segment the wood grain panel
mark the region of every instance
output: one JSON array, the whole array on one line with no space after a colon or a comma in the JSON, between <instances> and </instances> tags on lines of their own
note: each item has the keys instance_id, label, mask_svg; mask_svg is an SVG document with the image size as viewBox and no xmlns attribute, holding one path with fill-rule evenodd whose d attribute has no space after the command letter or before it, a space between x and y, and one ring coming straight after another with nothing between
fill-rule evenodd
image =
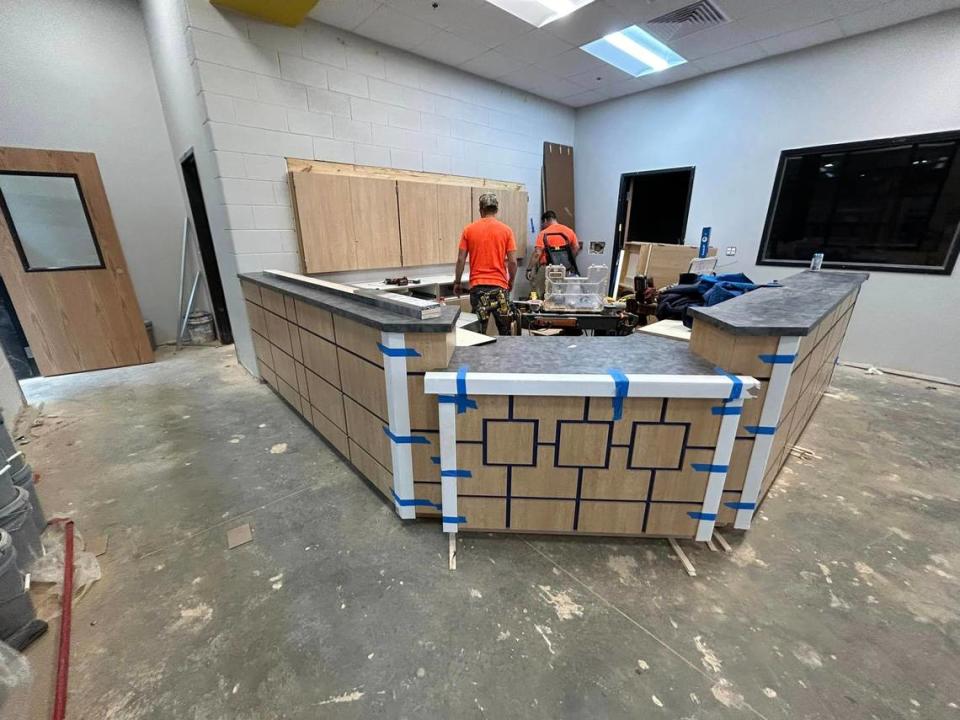
<instances>
[{"instance_id":1,"label":"wood grain panel","mask_svg":"<svg viewBox=\"0 0 960 720\"><path fill-rule=\"evenodd\" d=\"M437 186L433 184L405 181L397 181L397 193L399 208L402 266L434 265L440 262L439 247L439 212Z\"/></svg>"},{"instance_id":2,"label":"wood grain panel","mask_svg":"<svg viewBox=\"0 0 960 720\"><path fill-rule=\"evenodd\" d=\"M286 317L286 307L283 294L270 288L261 287L262 306L266 309L281 317Z\"/></svg>"},{"instance_id":3,"label":"wood grain panel","mask_svg":"<svg viewBox=\"0 0 960 720\"><path fill-rule=\"evenodd\" d=\"M245 303L250 329L265 337L268 335L265 317L265 311L259 306L248 300Z\"/></svg>"},{"instance_id":4,"label":"wood grain panel","mask_svg":"<svg viewBox=\"0 0 960 720\"><path fill-rule=\"evenodd\" d=\"M0 147L0 171L68 174L76 177L83 194L89 220L103 259L103 268L26 272L5 218L0 214L0 272L41 373L46 376L152 362L154 358L134 291L95 156L90 153Z\"/></svg>"},{"instance_id":5,"label":"wood grain panel","mask_svg":"<svg viewBox=\"0 0 960 720\"><path fill-rule=\"evenodd\" d=\"M273 350L274 365L272 369L276 372L279 377L288 383L295 389L297 389L297 377L294 359L273 345Z\"/></svg>"},{"instance_id":6,"label":"wood grain panel","mask_svg":"<svg viewBox=\"0 0 960 720\"><path fill-rule=\"evenodd\" d=\"M557 464L561 466L604 467L607 463L607 452L611 427L608 423L562 422L558 424L559 429L557 451Z\"/></svg>"},{"instance_id":7,"label":"wood grain panel","mask_svg":"<svg viewBox=\"0 0 960 720\"><path fill-rule=\"evenodd\" d=\"M558 430L557 423L561 420L569 420L582 421L584 410L584 397L553 397L531 396L515 396L514 401L514 418L539 419L539 441L552 443L556 441Z\"/></svg>"},{"instance_id":8,"label":"wood grain panel","mask_svg":"<svg viewBox=\"0 0 960 720\"><path fill-rule=\"evenodd\" d=\"M341 316L334 316L334 325L337 345L347 349L356 354L361 356L382 367L382 355L377 346L381 339L380 331L374 328L348 319Z\"/></svg>"},{"instance_id":9,"label":"wood grain panel","mask_svg":"<svg viewBox=\"0 0 960 720\"><path fill-rule=\"evenodd\" d=\"M381 420L349 398L344 396L344 407L348 432L349 437L381 464L392 471L392 462L390 441L383 430L384 424Z\"/></svg>"},{"instance_id":10,"label":"wood grain panel","mask_svg":"<svg viewBox=\"0 0 960 720\"><path fill-rule=\"evenodd\" d=\"M262 305L260 286L248 280L241 279L240 282L242 294L246 300L251 302L256 305Z\"/></svg>"},{"instance_id":11,"label":"wood grain panel","mask_svg":"<svg viewBox=\"0 0 960 720\"><path fill-rule=\"evenodd\" d=\"M265 318L267 329L267 336L271 343L287 354L292 355L292 350L289 329L289 325L283 317L270 312L265 312Z\"/></svg>"},{"instance_id":12,"label":"wood grain panel","mask_svg":"<svg viewBox=\"0 0 960 720\"><path fill-rule=\"evenodd\" d=\"M632 455L630 466L635 467L652 468L656 469L661 468L667 469L679 467L684 445L684 439L686 432L686 427L675 425L655 425L639 424L634 426Z\"/></svg>"},{"instance_id":13,"label":"wood grain panel","mask_svg":"<svg viewBox=\"0 0 960 720\"><path fill-rule=\"evenodd\" d=\"M336 346L313 334L301 329L300 336L304 365L338 389L341 386Z\"/></svg>"},{"instance_id":14,"label":"wood grain panel","mask_svg":"<svg viewBox=\"0 0 960 720\"><path fill-rule=\"evenodd\" d=\"M553 468L554 454L552 447L540 446L538 450L537 467L516 467L511 470L511 492L513 496L547 497L562 498L575 498L577 493L578 479L578 471L575 469Z\"/></svg>"},{"instance_id":15,"label":"wood grain panel","mask_svg":"<svg viewBox=\"0 0 960 720\"><path fill-rule=\"evenodd\" d=\"M424 377L420 375L411 375L407 377L408 389L408 400L410 423L411 428L422 430L427 429L437 430L439 426L439 419L437 395L424 393Z\"/></svg>"},{"instance_id":16,"label":"wood grain panel","mask_svg":"<svg viewBox=\"0 0 960 720\"><path fill-rule=\"evenodd\" d=\"M412 348L418 352L421 356L407 358L407 372L420 372L447 368L456 346L456 333L451 331L446 333L405 333L405 343L407 347Z\"/></svg>"},{"instance_id":17,"label":"wood grain panel","mask_svg":"<svg viewBox=\"0 0 960 720\"><path fill-rule=\"evenodd\" d=\"M527 421L509 420L505 421L486 421L486 460L488 464L505 465L531 465L534 461L535 423Z\"/></svg>"},{"instance_id":18,"label":"wood grain panel","mask_svg":"<svg viewBox=\"0 0 960 720\"><path fill-rule=\"evenodd\" d=\"M471 478L458 478L458 492L462 494L477 495L491 495L506 496L506 467L483 466L482 449L480 445L457 443L457 464L462 469L468 469L471 473Z\"/></svg>"},{"instance_id":19,"label":"wood grain panel","mask_svg":"<svg viewBox=\"0 0 960 720\"><path fill-rule=\"evenodd\" d=\"M396 182L392 180L353 177L349 179L355 243L356 265L357 269L378 268L393 268L401 265L400 226L398 212Z\"/></svg>"},{"instance_id":20,"label":"wood grain panel","mask_svg":"<svg viewBox=\"0 0 960 720\"><path fill-rule=\"evenodd\" d=\"M657 470L651 497L655 500L687 502L700 502L704 496L709 474L705 472L694 470L691 464L696 463L710 464L713 460L714 450L689 450L685 453L683 469L675 471Z\"/></svg>"},{"instance_id":21,"label":"wood grain panel","mask_svg":"<svg viewBox=\"0 0 960 720\"><path fill-rule=\"evenodd\" d=\"M581 497L617 500L646 500L651 474L650 470L626 470L629 449L616 447L611 449L610 469L583 469Z\"/></svg>"},{"instance_id":22,"label":"wood grain panel","mask_svg":"<svg viewBox=\"0 0 960 720\"><path fill-rule=\"evenodd\" d=\"M575 508L575 502L571 500L514 499L511 503L511 513L510 528L518 530L557 531L573 531Z\"/></svg>"},{"instance_id":23,"label":"wood grain panel","mask_svg":"<svg viewBox=\"0 0 960 720\"><path fill-rule=\"evenodd\" d=\"M506 418L508 413L508 400L506 396L476 396L472 398L477 404L477 409L469 410L456 416L457 430L457 441L482 441L483 423L484 418Z\"/></svg>"},{"instance_id":24,"label":"wood grain panel","mask_svg":"<svg viewBox=\"0 0 960 720\"><path fill-rule=\"evenodd\" d=\"M662 403L662 399L626 398L624 402L622 419L615 422L612 442L618 444L629 444L633 422L655 422L659 421ZM593 421L612 421L613 404L610 398L589 398L589 409L588 418Z\"/></svg>"},{"instance_id":25,"label":"wood grain panel","mask_svg":"<svg viewBox=\"0 0 960 720\"><path fill-rule=\"evenodd\" d=\"M300 396L296 388L281 378L278 378L278 383L279 393L294 409L298 414L303 414L303 410L301 404Z\"/></svg>"},{"instance_id":26,"label":"wood grain panel","mask_svg":"<svg viewBox=\"0 0 960 720\"><path fill-rule=\"evenodd\" d=\"M300 247L301 262L305 273L328 272L357 269L356 242L357 232L354 225L354 212L350 180L342 177L315 173L291 173L291 180Z\"/></svg>"},{"instance_id":27,"label":"wood grain panel","mask_svg":"<svg viewBox=\"0 0 960 720\"><path fill-rule=\"evenodd\" d=\"M615 502L581 501L578 526L578 531L608 534L620 534L639 535L643 534L643 523L646 507L646 503L621 503Z\"/></svg>"},{"instance_id":28,"label":"wood grain panel","mask_svg":"<svg viewBox=\"0 0 960 720\"><path fill-rule=\"evenodd\" d=\"M687 441L688 445L699 446L715 446L719 432L721 416L712 414L711 408L720 402L716 400L705 400L670 398L667 403L666 421L671 422L687 422L691 424L690 430Z\"/></svg>"},{"instance_id":29,"label":"wood grain panel","mask_svg":"<svg viewBox=\"0 0 960 720\"><path fill-rule=\"evenodd\" d=\"M268 340L256 332L252 332L252 338L256 356L258 360L258 364L262 364L272 368L274 364L272 347Z\"/></svg>"},{"instance_id":30,"label":"wood grain panel","mask_svg":"<svg viewBox=\"0 0 960 720\"><path fill-rule=\"evenodd\" d=\"M276 374L269 367L262 363L260 363L258 367L261 379L271 387L276 392L278 392L278 382Z\"/></svg>"},{"instance_id":31,"label":"wood grain panel","mask_svg":"<svg viewBox=\"0 0 960 720\"><path fill-rule=\"evenodd\" d=\"M384 370L338 347L338 358L342 392L373 413L386 421L387 417L387 400Z\"/></svg>"},{"instance_id":32,"label":"wood grain panel","mask_svg":"<svg viewBox=\"0 0 960 720\"><path fill-rule=\"evenodd\" d=\"M318 407L323 414L342 430L346 430L346 422L345 418L342 393L335 387L307 368L306 373L307 392L310 402L316 410Z\"/></svg>"},{"instance_id":33,"label":"wood grain panel","mask_svg":"<svg viewBox=\"0 0 960 720\"><path fill-rule=\"evenodd\" d=\"M391 471L380 464L374 458L355 442L351 438L348 442L349 446L349 456L352 463L359 472L370 481L379 492L392 501L392 490L393 480Z\"/></svg>"},{"instance_id":34,"label":"wood grain panel","mask_svg":"<svg viewBox=\"0 0 960 720\"><path fill-rule=\"evenodd\" d=\"M457 259L460 238L464 227L471 222L471 203L472 197L470 188L456 185L437 184L438 220L438 241L437 254L439 263L454 263Z\"/></svg>"},{"instance_id":35,"label":"wood grain panel","mask_svg":"<svg viewBox=\"0 0 960 720\"><path fill-rule=\"evenodd\" d=\"M334 175L341 176L359 176L395 180L399 179L431 183L439 182L467 187L484 186L490 189L523 189L524 185L514 182L493 180L482 178L418 171L334 162L288 158L287 167L290 172Z\"/></svg>"},{"instance_id":36,"label":"wood grain panel","mask_svg":"<svg viewBox=\"0 0 960 720\"><path fill-rule=\"evenodd\" d=\"M702 506L697 504L674 504L652 503L648 513L647 535L682 537L695 537L699 521L690 517L688 513L700 511Z\"/></svg>"},{"instance_id":37,"label":"wood grain panel","mask_svg":"<svg viewBox=\"0 0 960 720\"><path fill-rule=\"evenodd\" d=\"M429 501L441 505L442 496L441 485L438 483L434 484L429 482L414 482L415 498ZM417 517L425 516L430 517L439 516L442 512L434 507L426 506L417 506L416 511Z\"/></svg>"},{"instance_id":38,"label":"wood grain panel","mask_svg":"<svg viewBox=\"0 0 960 720\"><path fill-rule=\"evenodd\" d=\"M296 304L297 323L301 327L332 342L335 341L333 321L332 316L330 312L297 299Z\"/></svg>"},{"instance_id":39,"label":"wood grain panel","mask_svg":"<svg viewBox=\"0 0 960 720\"><path fill-rule=\"evenodd\" d=\"M543 207L557 213L559 222L571 228L575 228L574 181L574 170L573 147L554 143L544 142L543 155Z\"/></svg>"},{"instance_id":40,"label":"wood grain panel","mask_svg":"<svg viewBox=\"0 0 960 720\"><path fill-rule=\"evenodd\" d=\"M329 417L312 406L310 419L314 428L343 455L349 457L350 452L347 435L338 427L333 423Z\"/></svg>"},{"instance_id":41,"label":"wood grain panel","mask_svg":"<svg viewBox=\"0 0 960 720\"><path fill-rule=\"evenodd\" d=\"M458 514L465 518L465 522L460 525L460 529L473 530L490 530L505 529L506 501L500 498L459 497L458 502Z\"/></svg>"},{"instance_id":42,"label":"wood grain panel","mask_svg":"<svg viewBox=\"0 0 960 720\"><path fill-rule=\"evenodd\" d=\"M415 444L411 446L411 451L414 479L418 481L440 481L440 465L433 462L432 458L439 457L439 433L429 433L423 435L429 440L429 444Z\"/></svg>"}]
</instances>

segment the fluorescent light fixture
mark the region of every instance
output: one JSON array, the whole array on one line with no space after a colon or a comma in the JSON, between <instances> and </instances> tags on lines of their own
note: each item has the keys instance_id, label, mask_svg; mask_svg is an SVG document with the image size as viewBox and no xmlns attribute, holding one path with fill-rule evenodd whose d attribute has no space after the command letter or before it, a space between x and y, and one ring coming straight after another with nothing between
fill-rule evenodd
<instances>
[{"instance_id":1,"label":"fluorescent light fixture","mask_svg":"<svg viewBox=\"0 0 960 720\"><path fill-rule=\"evenodd\" d=\"M638 77L685 63L685 59L653 36L637 26L633 25L582 46L581 49L603 61L634 77Z\"/></svg>"},{"instance_id":2,"label":"fluorescent light fixture","mask_svg":"<svg viewBox=\"0 0 960 720\"><path fill-rule=\"evenodd\" d=\"M492 4L536 27L542 27L553 21L568 15L594 1L592 0L486 0Z\"/></svg>"}]
</instances>

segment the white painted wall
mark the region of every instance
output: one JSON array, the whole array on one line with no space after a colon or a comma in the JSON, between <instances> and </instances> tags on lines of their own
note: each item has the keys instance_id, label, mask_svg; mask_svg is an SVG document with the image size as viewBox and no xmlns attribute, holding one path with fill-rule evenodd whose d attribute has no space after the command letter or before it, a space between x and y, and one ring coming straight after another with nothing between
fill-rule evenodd
<instances>
[{"instance_id":1,"label":"white painted wall","mask_svg":"<svg viewBox=\"0 0 960 720\"><path fill-rule=\"evenodd\" d=\"M171 160L164 121L138 5L126 0L44 0L43 4L24 0L4 0L0 5L0 145L95 152L114 219L144 319L152 320L158 342L174 339L176 322L176 284L179 267L179 245L186 204L178 187L178 169Z\"/></svg>"},{"instance_id":2,"label":"white painted wall","mask_svg":"<svg viewBox=\"0 0 960 720\"><path fill-rule=\"evenodd\" d=\"M951 12L741 67L580 110L577 114L575 175L578 235L585 241L613 239L620 175L625 172L693 165L696 169L686 242L695 245L703 226L712 226L714 245L738 247L736 262L728 269L743 271L755 279L764 281L796 272L795 268L757 267L755 263L780 153L784 149L960 128L960 12ZM960 270L948 276L874 272L865 286L843 349L843 358L960 380L960 327L956 309L960 304Z\"/></svg>"},{"instance_id":3,"label":"white painted wall","mask_svg":"<svg viewBox=\"0 0 960 720\"><path fill-rule=\"evenodd\" d=\"M198 163L210 168L217 188L204 187L220 258L227 299L241 363L254 370L255 360L235 273L268 269L299 270L299 262L284 157L295 157L478 176L525 183L531 198L531 214L538 215L543 141L572 143L574 131L574 110L309 20L295 28L270 25L216 8L204 0L141 0L175 150L196 139L198 125L204 128L203 159L198 148ZM192 65L197 118L184 106L190 93L184 81L183 64Z\"/></svg>"}]
</instances>

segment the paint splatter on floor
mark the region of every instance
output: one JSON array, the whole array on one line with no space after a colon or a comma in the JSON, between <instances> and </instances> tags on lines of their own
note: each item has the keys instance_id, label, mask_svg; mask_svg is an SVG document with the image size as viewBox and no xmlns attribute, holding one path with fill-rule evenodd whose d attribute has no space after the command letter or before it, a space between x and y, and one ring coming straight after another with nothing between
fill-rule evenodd
<instances>
[{"instance_id":1,"label":"paint splatter on floor","mask_svg":"<svg viewBox=\"0 0 960 720\"><path fill-rule=\"evenodd\" d=\"M318 702L317 705L323 705L353 702L360 699L364 696L364 693L356 689L350 692L328 698L328 699Z\"/></svg>"},{"instance_id":2,"label":"paint splatter on floor","mask_svg":"<svg viewBox=\"0 0 960 720\"><path fill-rule=\"evenodd\" d=\"M287 443L278 443L271 446L270 451L271 454L281 454L286 452L288 447Z\"/></svg>"},{"instance_id":3,"label":"paint splatter on floor","mask_svg":"<svg viewBox=\"0 0 960 720\"><path fill-rule=\"evenodd\" d=\"M706 645L701 636L697 635L694 639L697 649L701 654L701 662L705 669L714 673L719 672L722 668L722 663L714 651Z\"/></svg>"},{"instance_id":4,"label":"paint splatter on floor","mask_svg":"<svg viewBox=\"0 0 960 720\"><path fill-rule=\"evenodd\" d=\"M737 709L743 708L745 704L743 695L737 692L731 682L721 677L711 688L711 692L716 700L726 707L731 707Z\"/></svg>"},{"instance_id":5,"label":"paint splatter on floor","mask_svg":"<svg viewBox=\"0 0 960 720\"><path fill-rule=\"evenodd\" d=\"M561 591L553 592L551 586L540 585L539 588L541 597L550 605L552 606L560 620L568 620L574 617L583 617L583 606L575 602L569 595L570 591Z\"/></svg>"},{"instance_id":6,"label":"paint splatter on floor","mask_svg":"<svg viewBox=\"0 0 960 720\"><path fill-rule=\"evenodd\" d=\"M541 636L545 642L551 655L555 655L556 654L551 641L548 636L553 634L552 629L548 626L534 625L535 629Z\"/></svg>"}]
</instances>

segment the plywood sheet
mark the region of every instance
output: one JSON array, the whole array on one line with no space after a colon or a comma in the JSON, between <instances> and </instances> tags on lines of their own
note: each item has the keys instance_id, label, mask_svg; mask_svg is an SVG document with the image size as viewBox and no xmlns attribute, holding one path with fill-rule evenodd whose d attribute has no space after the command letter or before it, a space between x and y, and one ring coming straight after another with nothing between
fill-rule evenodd
<instances>
[{"instance_id":1,"label":"plywood sheet","mask_svg":"<svg viewBox=\"0 0 960 720\"><path fill-rule=\"evenodd\" d=\"M373 365L365 360L338 347L338 359L340 371L341 387L344 393L374 414L385 420L387 416L387 405L386 384L384 371L381 367Z\"/></svg>"},{"instance_id":2,"label":"plywood sheet","mask_svg":"<svg viewBox=\"0 0 960 720\"><path fill-rule=\"evenodd\" d=\"M543 151L543 209L552 210L557 214L559 222L575 230L574 177L574 159L573 146L544 142Z\"/></svg>"},{"instance_id":3,"label":"plywood sheet","mask_svg":"<svg viewBox=\"0 0 960 720\"><path fill-rule=\"evenodd\" d=\"M349 178L355 248L356 268L392 268L401 266L400 230L396 181L371 178L353 177Z\"/></svg>"},{"instance_id":4,"label":"plywood sheet","mask_svg":"<svg viewBox=\"0 0 960 720\"><path fill-rule=\"evenodd\" d=\"M472 197L471 188L463 186L446 184L438 184L436 188L437 192L438 218L438 246L437 250L438 262L443 263L453 263L457 261L459 244L463 228L471 222L471 205Z\"/></svg>"},{"instance_id":5,"label":"plywood sheet","mask_svg":"<svg viewBox=\"0 0 960 720\"><path fill-rule=\"evenodd\" d=\"M353 200L350 179L336 176L312 173L292 173L291 178L300 245L300 257L305 273L328 272L358 269L355 241L357 234L354 224Z\"/></svg>"},{"instance_id":6,"label":"plywood sheet","mask_svg":"<svg viewBox=\"0 0 960 720\"><path fill-rule=\"evenodd\" d=\"M402 263L405 267L436 264L440 263L439 222L439 212L437 185L410 181L397 181L397 190L399 209Z\"/></svg>"}]
</instances>

